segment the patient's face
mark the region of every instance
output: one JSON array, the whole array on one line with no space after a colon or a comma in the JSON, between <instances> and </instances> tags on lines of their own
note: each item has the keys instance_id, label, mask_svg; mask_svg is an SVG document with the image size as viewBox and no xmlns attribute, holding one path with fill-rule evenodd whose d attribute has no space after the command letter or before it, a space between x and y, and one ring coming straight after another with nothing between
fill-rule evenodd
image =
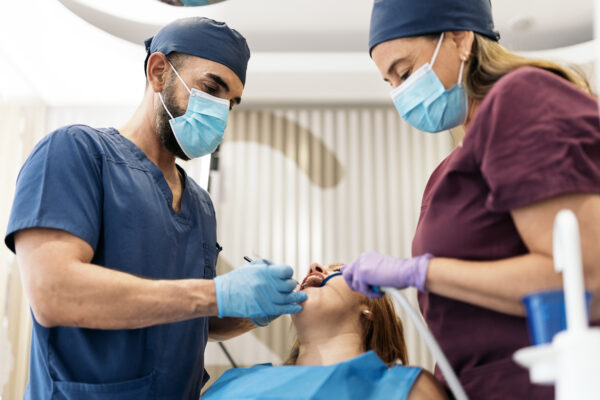
<instances>
[{"instance_id":1,"label":"patient's face","mask_svg":"<svg viewBox=\"0 0 600 400\"><path fill-rule=\"evenodd\" d=\"M309 272L298 288L307 293L307 300L302 303L303 309L301 313L291 316L295 324L307 319L314 320L325 317L329 320L335 320L354 315L358 316L360 312L360 306L365 301L361 294L350 289L341 275L333 277L327 281L324 286L320 286L324 279L330 275L339 272L341 265L333 265L326 267L314 262L310 267Z\"/></svg>"}]
</instances>

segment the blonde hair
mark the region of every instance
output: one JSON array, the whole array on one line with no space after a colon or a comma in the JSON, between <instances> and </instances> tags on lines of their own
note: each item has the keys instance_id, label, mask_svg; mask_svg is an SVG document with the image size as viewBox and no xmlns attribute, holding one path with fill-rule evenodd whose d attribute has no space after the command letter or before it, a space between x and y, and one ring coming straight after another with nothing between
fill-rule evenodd
<instances>
[{"instance_id":1,"label":"blonde hair","mask_svg":"<svg viewBox=\"0 0 600 400\"><path fill-rule=\"evenodd\" d=\"M543 69L553 73L567 80L588 94L593 94L589 83L582 73L572 68L563 66L550 61L524 57L514 54L496 42L475 32L471 56L465 65L465 89L470 100L481 101L501 77L520 67L528 66ZM439 39L439 35L433 35L432 38Z\"/></svg>"},{"instance_id":2,"label":"blonde hair","mask_svg":"<svg viewBox=\"0 0 600 400\"><path fill-rule=\"evenodd\" d=\"M402 323L400 319L396 314L392 303L387 296L379 298L369 298L363 296L362 302L368 307L370 312L368 316L361 313L361 323L363 342L364 347L366 351L372 350L387 364L391 366L399 360L404 365L408 365L408 358ZM297 339L285 364L286 365L295 365L299 354L299 342Z\"/></svg>"}]
</instances>

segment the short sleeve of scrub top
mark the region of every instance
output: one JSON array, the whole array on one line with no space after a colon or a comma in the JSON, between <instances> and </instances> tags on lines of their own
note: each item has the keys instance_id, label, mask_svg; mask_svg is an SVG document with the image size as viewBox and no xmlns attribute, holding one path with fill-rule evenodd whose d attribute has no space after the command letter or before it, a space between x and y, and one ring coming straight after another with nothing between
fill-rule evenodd
<instances>
[{"instance_id":1,"label":"short sleeve of scrub top","mask_svg":"<svg viewBox=\"0 0 600 400\"><path fill-rule=\"evenodd\" d=\"M8 247L14 252L14 233L23 229L36 227L64 230L84 240L95 250L99 239L102 210L102 196L101 167L98 143L90 136L81 132L74 126L54 132L39 142L27 160L18 177L15 197L8 227L8 233L5 240Z\"/></svg>"},{"instance_id":2,"label":"short sleeve of scrub top","mask_svg":"<svg viewBox=\"0 0 600 400\"><path fill-rule=\"evenodd\" d=\"M549 72L533 68L524 68L506 77L487 105L485 118L476 118L471 129L483 131L487 133L475 136L473 145L476 152L483 176L490 189L486 202L488 210L500 212L516 209L558 195L583 192L596 193L600 192L600 154L599 129L597 116L589 113L590 107L597 107L596 102L566 80Z\"/></svg>"},{"instance_id":3,"label":"short sleeve of scrub top","mask_svg":"<svg viewBox=\"0 0 600 400\"><path fill-rule=\"evenodd\" d=\"M524 67L507 74L497 82L485 98L467 131L462 146L457 147L432 173L424 192L419 220L412 245L412 255L431 253L439 257L478 261L506 259L529 253L515 226L510 211L556 196L571 193L600 193L600 128L597 101L562 77L537 68ZM471 398L512 398L542 399L552 395L554 388L531 385L527 371L512 362L513 351L530 345L525 318L501 313L431 293L419 293L419 301L426 320ZM444 378L436 371L437 378Z\"/></svg>"}]
</instances>

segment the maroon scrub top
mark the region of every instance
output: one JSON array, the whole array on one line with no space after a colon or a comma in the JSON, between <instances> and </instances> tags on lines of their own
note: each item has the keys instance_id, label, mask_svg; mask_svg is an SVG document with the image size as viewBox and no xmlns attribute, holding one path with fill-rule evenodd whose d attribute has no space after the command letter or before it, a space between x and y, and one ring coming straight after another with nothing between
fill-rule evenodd
<instances>
[{"instance_id":1,"label":"maroon scrub top","mask_svg":"<svg viewBox=\"0 0 600 400\"><path fill-rule=\"evenodd\" d=\"M528 253L511 217L511 211L564 193L600 193L600 126L597 101L566 80L554 74L537 68L523 67L508 74L498 81L482 102L461 146L455 149L434 171L425 189L420 216L412 248L413 257L429 252L436 256L468 260L493 260L509 258ZM425 318L471 399L553 399L554 387L531 385L527 371L512 362L512 355L518 349L530 345L525 319L500 313L430 293L419 293L419 300Z\"/></svg>"}]
</instances>

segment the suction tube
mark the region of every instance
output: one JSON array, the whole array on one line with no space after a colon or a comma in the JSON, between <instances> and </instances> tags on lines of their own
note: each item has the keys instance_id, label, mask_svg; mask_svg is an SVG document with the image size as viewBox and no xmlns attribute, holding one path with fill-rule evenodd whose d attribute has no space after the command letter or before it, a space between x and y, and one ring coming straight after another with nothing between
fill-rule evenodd
<instances>
[{"instance_id":1,"label":"suction tube","mask_svg":"<svg viewBox=\"0 0 600 400\"><path fill-rule=\"evenodd\" d=\"M342 273L341 272L338 272L331 274L326 277L319 286L320 287L324 286L327 282L329 280L334 277L342 275Z\"/></svg>"},{"instance_id":2,"label":"suction tube","mask_svg":"<svg viewBox=\"0 0 600 400\"><path fill-rule=\"evenodd\" d=\"M457 377L444 354L433 336L426 326L421 317L417 314L404 295L397 289L389 287L381 287L378 289L390 296L400 304L416 327L434 357L437 361L438 365L444 376L456 400L469 400Z\"/></svg>"}]
</instances>

